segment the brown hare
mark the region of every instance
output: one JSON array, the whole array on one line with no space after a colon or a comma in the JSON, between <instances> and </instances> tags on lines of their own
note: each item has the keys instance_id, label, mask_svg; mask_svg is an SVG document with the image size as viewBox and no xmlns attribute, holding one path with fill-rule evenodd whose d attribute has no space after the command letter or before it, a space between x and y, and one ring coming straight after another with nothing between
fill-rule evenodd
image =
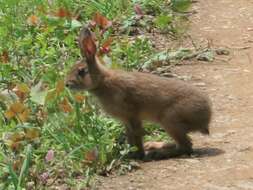
<instances>
[{"instance_id":1,"label":"brown hare","mask_svg":"<svg viewBox=\"0 0 253 190\"><path fill-rule=\"evenodd\" d=\"M209 98L203 94L196 88L182 81L170 78L166 78L139 72L127 72L119 70L113 70L108 68L101 64L99 60L96 56L97 48L92 36L91 31L85 27L80 31L79 44L83 60L75 64L69 73L66 78L66 86L71 89L82 90L86 90L96 96L105 111L109 114L122 121L126 126L127 139L129 144L137 147L137 151L132 156L139 159L144 158L145 154L143 146L143 141L144 131L142 127L142 121L145 120L160 124L164 129L176 142L175 146L171 146L165 157L169 157L193 153L191 139L186 135L190 132L198 131L204 134L209 134L209 124L211 117L211 108Z\"/></svg>"}]
</instances>

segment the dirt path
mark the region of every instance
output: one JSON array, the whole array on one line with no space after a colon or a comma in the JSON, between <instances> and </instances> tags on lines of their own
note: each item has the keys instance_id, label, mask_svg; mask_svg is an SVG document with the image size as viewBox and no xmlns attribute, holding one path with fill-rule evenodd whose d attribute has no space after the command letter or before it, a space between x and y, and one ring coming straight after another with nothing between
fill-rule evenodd
<instances>
[{"instance_id":1,"label":"dirt path","mask_svg":"<svg viewBox=\"0 0 253 190\"><path fill-rule=\"evenodd\" d=\"M155 189L160 190L235 190L253 190L253 61L253 0L200 0L194 5L193 9L197 10L197 14L192 16L192 22L191 33L195 39L212 39L214 46L227 46L235 48L231 55L231 60L227 63L217 60L213 63L204 63L178 67L174 70L181 75L192 76L191 82L197 84L208 92L213 102L214 111L214 115L211 127L211 137L206 137L196 134L192 135L195 148L205 148L200 156L193 158L172 159L168 160L145 163L141 165L141 169L123 176L108 177L103 179L99 189L108 190L151 190ZM248 46L252 46L252 48L246 49L240 49Z\"/></svg>"}]
</instances>

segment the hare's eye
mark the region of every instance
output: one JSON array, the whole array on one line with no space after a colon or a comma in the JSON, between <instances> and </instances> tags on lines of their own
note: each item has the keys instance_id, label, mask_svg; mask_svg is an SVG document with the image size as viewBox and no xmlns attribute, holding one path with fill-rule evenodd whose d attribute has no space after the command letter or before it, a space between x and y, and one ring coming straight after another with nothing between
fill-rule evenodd
<instances>
[{"instance_id":1,"label":"hare's eye","mask_svg":"<svg viewBox=\"0 0 253 190\"><path fill-rule=\"evenodd\" d=\"M83 77L88 73L88 69L86 68L82 68L78 70L78 75L79 77Z\"/></svg>"}]
</instances>

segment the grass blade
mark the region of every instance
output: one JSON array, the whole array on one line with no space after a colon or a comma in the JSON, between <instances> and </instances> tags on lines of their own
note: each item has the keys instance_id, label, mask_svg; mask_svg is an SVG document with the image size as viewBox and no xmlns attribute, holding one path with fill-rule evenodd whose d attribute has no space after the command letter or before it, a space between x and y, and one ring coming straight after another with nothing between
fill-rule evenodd
<instances>
[{"instance_id":1,"label":"grass blade","mask_svg":"<svg viewBox=\"0 0 253 190\"><path fill-rule=\"evenodd\" d=\"M25 160L23 162L22 166L18 180L18 188L21 188L22 183L28 172L28 170L29 168L32 155L32 146L29 144L27 147Z\"/></svg>"}]
</instances>

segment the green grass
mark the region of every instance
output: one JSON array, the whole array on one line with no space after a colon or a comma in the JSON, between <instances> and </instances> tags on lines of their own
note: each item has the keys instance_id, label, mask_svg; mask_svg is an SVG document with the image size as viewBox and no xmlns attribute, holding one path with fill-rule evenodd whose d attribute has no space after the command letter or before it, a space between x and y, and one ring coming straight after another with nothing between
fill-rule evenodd
<instances>
[{"instance_id":1,"label":"green grass","mask_svg":"<svg viewBox=\"0 0 253 190\"><path fill-rule=\"evenodd\" d=\"M177 34L175 21L179 18L175 11L185 11L187 0L177 0L170 4L163 0L57 0L53 1L35 0L1 0L0 5L0 150L0 189L25 189L33 185L35 189L46 189L63 184L73 188L80 188L93 184L92 176L99 173L105 175L115 169L122 171L128 170L130 166L125 156L131 149L128 145L122 142L124 130L120 123L103 115L88 93L84 93L77 98L69 90L64 88L62 81L68 70L81 56L76 41L80 27L88 22L95 12L99 12L114 22L113 27L106 31L101 41L105 40L110 36L114 37L110 53L104 56L104 61L111 67L118 67L129 70L141 68L142 64L154 57L155 51L150 40L144 35L132 35L131 31L136 28L141 29L145 35L149 28L155 28L159 31ZM147 139L159 135L155 139L164 139L164 133L159 131L153 125L148 128L150 135ZM138 4L143 12L152 16L143 15L142 19L138 19L133 7ZM54 153L49 160L45 157L50 151Z\"/></svg>"}]
</instances>

